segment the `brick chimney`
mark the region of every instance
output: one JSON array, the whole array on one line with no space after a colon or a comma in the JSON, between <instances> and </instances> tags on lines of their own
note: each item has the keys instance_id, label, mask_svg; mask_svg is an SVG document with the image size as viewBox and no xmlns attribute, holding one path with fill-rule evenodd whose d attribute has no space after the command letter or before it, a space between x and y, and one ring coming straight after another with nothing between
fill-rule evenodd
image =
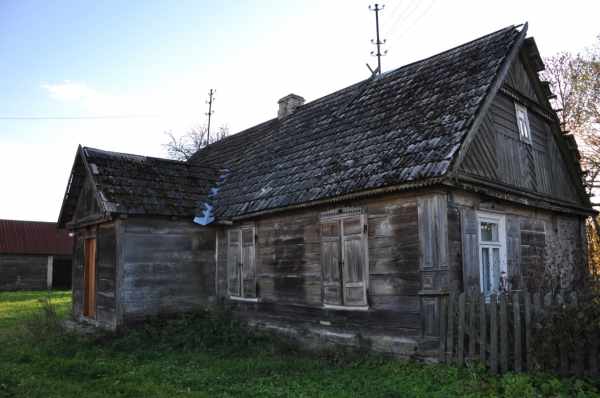
<instances>
[{"instance_id":1,"label":"brick chimney","mask_svg":"<svg viewBox=\"0 0 600 398\"><path fill-rule=\"evenodd\" d=\"M278 115L278 119L281 119L293 113L296 108L304 104L305 100L303 97L293 94L289 94L278 101L279 106Z\"/></svg>"}]
</instances>

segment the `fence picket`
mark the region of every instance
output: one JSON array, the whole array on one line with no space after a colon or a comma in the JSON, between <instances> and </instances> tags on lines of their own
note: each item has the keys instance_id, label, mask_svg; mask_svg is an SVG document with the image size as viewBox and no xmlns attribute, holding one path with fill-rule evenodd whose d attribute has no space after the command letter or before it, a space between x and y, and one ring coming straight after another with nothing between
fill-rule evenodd
<instances>
[{"instance_id":1,"label":"fence picket","mask_svg":"<svg viewBox=\"0 0 600 398\"><path fill-rule=\"evenodd\" d=\"M560 361L560 372L563 377L568 377L570 372L569 365L568 351L564 341L559 343ZM564 293L557 294L557 302L558 306L563 306L565 302ZM547 304L548 306L552 304Z\"/></svg>"},{"instance_id":2,"label":"fence picket","mask_svg":"<svg viewBox=\"0 0 600 398\"><path fill-rule=\"evenodd\" d=\"M574 372L575 376L579 377L583 377L584 373L584 364L585 360L583 351L581 331L577 329L573 330L574 355L575 353L574 362ZM578 304L577 295L574 291L568 297L571 304L577 308Z\"/></svg>"},{"instance_id":3,"label":"fence picket","mask_svg":"<svg viewBox=\"0 0 600 398\"><path fill-rule=\"evenodd\" d=\"M471 296L469 299L469 310L468 314L469 320L468 324L469 326L469 349L468 358L469 364L473 364L475 356L475 348L476 338L475 319L476 315L475 314L475 294L471 294Z\"/></svg>"},{"instance_id":4,"label":"fence picket","mask_svg":"<svg viewBox=\"0 0 600 398\"><path fill-rule=\"evenodd\" d=\"M459 311L458 334L458 338L457 357L457 367L462 370L464 359L464 354L465 322L465 297L466 293L464 292L459 295L459 303L458 307Z\"/></svg>"},{"instance_id":5,"label":"fence picket","mask_svg":"<svg viewBox=\"0 0 600 398\"><path fill-rule=\"evenodd\" d=\"M589 374L590 378L595 379L599 378L600 376L598 358L598 340L597 336L593 336L590 340L591 342L588 347L589 361L589 370L590 368Z\"/></svg>"},{"instance_id":6,"label":"fence picket","mask_svg":"<svg viewBox=\"0 0 600 398\"><path fill-rule=\"evenodd\" d=\"M498 373L498 339L497 316L497 297L495 293L490 296L490 343L491 347L490 358L490 367L493 373Z\"/></svg>"},{"instance_id":7,"label":"fence picket","mask_svg":"<svg viewBox=\"0 0 600 398\"><path fill-rule=\"evenodd\" d=\"M440 347L438 355L438 359L441 364L445 361L446 349L446 329L447 307L448 299L444 297L440 302Z\"/></svg>"},{"instance_id":8,"label":"fence picket","mask_svg":"<svg viewBox=\"0 0 600 398\"><path fill-rule=\"evenodd\" d=\"M451 292L450 297L440 299L440 350L438 358L440 362L455 363L458 368L464 367L466 360L468 365L476 362L479 353L479 362L490 368L493 373L513 371L520 373L524 371L558 371L564 378L572 374L578 377L588 376L597 379L600 375L598 349L598 341L580 330L573 328L570 332L573 339L565 339L540 357L532 350L534 332L539 333L535 325L544 321L546 310L560 310L565 305L565 301L577 308L579 297L574 293L567 295L559 293L554 300L551 293L543 295L539 293L520 292L493 294L487 297L485 293L469 297L464 293L458 294Z\"/></svg>"},{"instance_id":9,"label":"fence picket","mask_svg":"<svg viewBox=\"0 0 600 398\"><path fill-rule=\"evenodd\" d=\"M526 351L525 356L527 371L532 373L533 367L531 339L532 307L531 300L531 296L529 292L525 292L524 296L525 314L525 347Z\"/></svg>"},{"instance_id":10,"label":"fence picket","mask_svg":"<svg viewBox=\"0 0 600 398\"><path fill-rule=\"evenodd\" d=\"M516 373L521 373L522 369L522 352L521 341L522 337L521 330L521 315L519 299L519 293L514 293L512 297L513 297L513 312L514 334L514 369Z\"/></svg>"},{"instance_id":11,"label":"fence picket","mask_svg":"<svg viewBox=\"0 0 600 398\"><path fill-rule=\"evenodd\" d=\"M450 294L449 304L448 311L447 334L446 353L446 362L451 364L453 361L454 339L454 301L455 295L453 290Z\"/></svg>"},{"instance_id":12,"label":"fence picket","mask_svg":"<svg viewBox=\"0 0 600 398\"><path fill-rule=\"evenodd\" d=\"M508 371L508 326L507 305L506 300L507 294L504 292L500 294L500 330L501 344L501 370L502 374L506 374Z\"/></svg>"},{"instance_id":13,"label":"fence picket","mask_svg":"<svg viewBox=\"0 0 600 398\"><path fill-rule=\"evenodd\" d=\"M480 323L480 333L479 337L480 341L480 361L484 366L487 365L486 360L487 355L486 354L486 343L487 327L486 304L486 293L481 293L479 297L480 311L479 319Z\"/></svg>"},{"instance_id":14,"label":"fence picket","mask_svg":"<svg viewBox=\"0 0 600 398\"><path fill-rule=\"evenodd\" d=\"M535 318L537 322L541 316L542 312L542 305L541 294L542 293L538 292L534 294L534 300ZM546 365L542 359L540 358L536 358L536 361L542 370L545 370Z\"/></svg>"}]
</instances>

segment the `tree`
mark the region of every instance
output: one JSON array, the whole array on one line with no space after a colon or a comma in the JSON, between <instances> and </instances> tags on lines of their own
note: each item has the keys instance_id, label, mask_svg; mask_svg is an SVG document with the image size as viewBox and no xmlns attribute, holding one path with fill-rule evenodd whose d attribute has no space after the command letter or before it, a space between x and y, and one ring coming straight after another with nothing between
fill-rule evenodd
<instances>
[{"instance_id":1,"label":"tree","mask_svg":"<svg viewBox=\"0 0 600 398\"><path fill-rule=\"evenodd\" d=\"M581 166L588 171L585 182L589 194L593 196L595 190L600 189L600 34L595 44L586 50L584 54L573 55L569 53L561 53L554 57L544 58L546 70L541 73L541 78L550 82L552 90L557 97L552 100L554 108L559 109L558 114L564 130L574 134L582 156Z\"/></svg>"},{"instance_id":2,"label":"tree","mask_svg":"<svg viewBox=\"0 0 600 398\"><path fill-rule=\"evenodd\" d=\"M195 123L197 124L191 126L189 131L188 131L177 139L171 131L163 133L168 134L170 141L165 144L160 144L163 146L168 158L183 161L187 161L196 152L200 149L205 147L209 144L212 144L230 135L228 126L227 124L220 126L216 132L213 132L208 138L208 130L205 124Z\"/></svg>"}]
</instances>

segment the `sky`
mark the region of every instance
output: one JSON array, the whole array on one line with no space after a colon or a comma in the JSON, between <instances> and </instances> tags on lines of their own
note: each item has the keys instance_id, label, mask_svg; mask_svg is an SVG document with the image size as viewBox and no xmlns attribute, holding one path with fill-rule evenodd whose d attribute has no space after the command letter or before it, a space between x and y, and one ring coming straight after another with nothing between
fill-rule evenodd
<instances>
[{"instance_id":1,"label":"sky","mask_svg":"<svg viewBox=\"0 0 600 398\"><path fill-rule=\"evenodd\" d=\"M374 70L378 60L371 56L375 31L374 3L362 0L242 1L150 1L145 1L0 0L0 219L57 221L78 145L113 151L165 158L163 143L168 143L167 130L180 137L195 123L205 124L209 89L216 89L211 127L226 125L233 134L277 116L277 100L291 93L301 95L309 102L369 77L368 63ZM593 44L600 31L600 0L394 0L379 2L380 37L388 54L381 60L384 72L441 52L508 26L529 22L528 37L534 37L543 58L565 51L576 53Z\"/></svg>"}]
</instances>

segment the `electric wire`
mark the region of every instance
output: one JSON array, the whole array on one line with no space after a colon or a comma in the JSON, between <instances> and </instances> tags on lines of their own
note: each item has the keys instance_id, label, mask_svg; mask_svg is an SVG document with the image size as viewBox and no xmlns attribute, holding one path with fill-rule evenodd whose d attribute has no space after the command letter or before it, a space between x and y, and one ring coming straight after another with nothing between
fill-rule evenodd
<instances>
[{"instance_id":1,"label":"electric wire","mask_svg":"<svg viewBox=\"0 0 600 398\"><path fill-rule=\"evenodd\" d=\"M0 117L0 120L78 120L101 119L114 119L135 118L158 117L165 117L192 114L196 112L187 112L185 113L163 114L134 115L112 116L103 116L81 117Z\"/></svg>"},{"instance_id":2,"label":"electric wire","mask_svg":"<svg viewBox=\"0 0 600 398\"><path fill-rule=\"evenodd\" d=\"M417 20L407 28L396 40L393 44L389 46L388 51L396 44L400 41L400 40L416 23L424 16L437 0L433 0L433 1L425 11L421 14Z\"/></svg>"},{"instance_id":3,"label":"electric wire","mask_svg":"<svg viewBox=\"0 0 600 398\"><path fill-rule=\"evenodd\" d=\"M403 0L400 0L400 1L393 11L392 12L384 22L381 28L382 30L386 25L388 21L389 21L401 4L402 4Z\"/></svg>"},{"instance_id":4,"label":"electric wire","mask_svg":"<svg viewBox=\"0 0 600 398\"><path fill-rule=\"evenodd\" d=\"M383 36L389 37L391 31L395 30L396 26L403 20L403 18L407 11L412 5L415 1L416 0L412 0L408 6L407 7L398 18L394 24L392 26Z\"/></svg>"},{"instance_id":5,"label":"electric wire","mask_svg":"<svg viewBox=\"0 0 600 398\"><path fill-rule=\"evenodd\" d=\"M399 22L398 26L392 31L389 34L390 37L396 30L402 26L402 22L403 22L409 18L415 10L419 7L420 3L417 3L413 9L400 21ZM407 9L408 11L408 8Z\"/></svg>"}]
</instances>

